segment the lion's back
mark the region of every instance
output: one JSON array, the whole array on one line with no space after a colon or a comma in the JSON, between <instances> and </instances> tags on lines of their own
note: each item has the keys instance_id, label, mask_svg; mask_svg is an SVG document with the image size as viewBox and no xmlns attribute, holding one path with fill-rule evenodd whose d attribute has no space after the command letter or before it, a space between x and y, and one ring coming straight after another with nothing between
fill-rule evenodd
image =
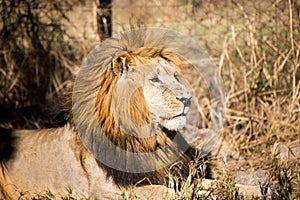
<instances>
[{"instance_id":1,"label":"lion's back","mask_svg":"<svg viewBox=\"0 0 300 200\"><path fill-rule=\"evenodd\" d=\"M115 191L114 185L106 180L106 175L98 166L94 158L87 152L76 134L69 126L56 129L30 130L17 130L5 135L1 133L0 137L5 137L7 142L9 142L6 146L6 157L2 156L0 168L0 198L8 198L17 199L23 194L30 197L37 193L50 191L57 195L67 196L67 189L70 188L73 194L77 193L78 197L90 197L92 189L90 181L94 181L98 187L98 191L107 193ZM108 183L104 188L100 187L104 182Z\"/></svg>"}]
</instances>

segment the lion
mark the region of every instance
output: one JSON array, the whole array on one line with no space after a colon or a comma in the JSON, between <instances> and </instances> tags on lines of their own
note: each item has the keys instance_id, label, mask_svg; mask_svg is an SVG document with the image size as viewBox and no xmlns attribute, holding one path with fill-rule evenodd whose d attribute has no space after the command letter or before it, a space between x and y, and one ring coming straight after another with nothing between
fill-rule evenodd
<instances>
[{"instance_id":1,"label":"lion","mask_svg":"<svg viewBox=\"0 0 300 200\"><path fill-rule=\"evenodd\" d=\"M165 32L157 32L152 30L142 29L123 33L118 37L107 39L91 52L79 72L74 83L72 98L66 107L72 121L63 127L38 130L5 130L1 137L0 156L0 199L16 199L25 194L33 195L45 191L49 191L59 196L66 196L66 190L71 190L73 194L90 199L116 198L124 190L133 185L143 186L151 184L166 185L169 174L178 175L182 178L186 177L189 171L188 164L194 155L195 149L190 146L182 134L186 129L193 96L189 83L181 74L181 70L188 64L184 58L173 52L174 42L172 36Z\"/></svg>"}]
</instances>

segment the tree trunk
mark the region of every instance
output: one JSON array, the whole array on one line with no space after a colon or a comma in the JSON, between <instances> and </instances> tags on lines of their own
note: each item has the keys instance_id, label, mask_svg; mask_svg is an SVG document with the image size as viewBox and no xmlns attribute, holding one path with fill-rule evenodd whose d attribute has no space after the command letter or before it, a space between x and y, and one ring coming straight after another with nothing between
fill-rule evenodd
<instances>
[{"instance_id":1,"label":"tree trunk","mask_svg":"<svg viewBox=\"0 0 300 200\"><path fill-rule=\"evenodd\" d=\"M98 0L97 11L97 20L98 34L101 42L107 38L111 37L112 31L112 0Z\"/></svg>"}]
</instances>

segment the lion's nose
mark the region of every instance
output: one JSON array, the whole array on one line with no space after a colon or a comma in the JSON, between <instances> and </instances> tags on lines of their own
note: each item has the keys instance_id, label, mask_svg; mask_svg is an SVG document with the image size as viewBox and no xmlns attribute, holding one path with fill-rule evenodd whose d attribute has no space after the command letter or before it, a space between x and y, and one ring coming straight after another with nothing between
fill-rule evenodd
<instances>
[{"instance_id":1,"label":"lion's nose","mask_svg":"<svg viewBox=\"0 0 300 200\"><path fill-rule=\"evenodd\" d=\"M191 98L186 98L184 97L180 98L176 97L177 100L181 101L184 105L184 106L189 107L191 103Z\"/></svg>"}]
</instances>

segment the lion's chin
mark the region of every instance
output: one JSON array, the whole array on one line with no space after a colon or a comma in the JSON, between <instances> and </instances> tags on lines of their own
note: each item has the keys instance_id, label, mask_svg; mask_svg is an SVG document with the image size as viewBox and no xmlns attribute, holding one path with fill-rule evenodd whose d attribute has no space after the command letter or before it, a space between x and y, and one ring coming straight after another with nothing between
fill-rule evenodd
<instances>
[{"instance_id":1,"label":"lion's chin","mask_svg":"<svg viewBox=\"0 0 300 200\"><path fill-rule=\"evenodd\" d=\"M177 131L183 129L186 125L186 116L177 116L177 117L169 119L166 119L162 120L161 125L166 128L166 129L171 130Z\"/></svg>"}]
</instances>

